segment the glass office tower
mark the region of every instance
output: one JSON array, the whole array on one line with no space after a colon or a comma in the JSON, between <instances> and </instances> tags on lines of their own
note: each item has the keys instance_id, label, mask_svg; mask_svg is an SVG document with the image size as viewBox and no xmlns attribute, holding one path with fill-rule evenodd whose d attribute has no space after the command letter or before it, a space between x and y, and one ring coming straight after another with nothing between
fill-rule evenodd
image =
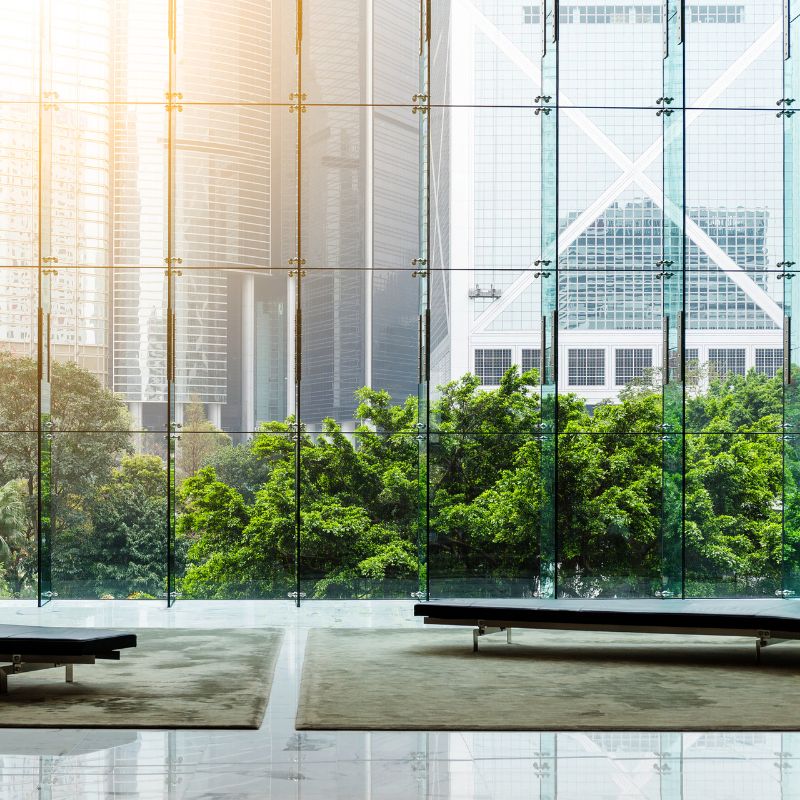
<instances>
[{"instance_id":1,"label":"glass office tower","mask_svg":"<svg viewBox=\"0 0 800 800\"><path fill-rule=\"evenodd\" d=\"M588 107L586 111L566 110L559 130L561 150L575 167L559 181L559 323L562 331L559 381L594 404L616 396L633 378L645 379L661 362L662 281L650 267L661 259L662 203L647 190L661 187L660 122L615 106L654 103L660 93L662 65L657 57L664 35L664 9L657 5L562 5L558 5L562 104ZM471 193L448 229L470 267L469 281L448 287L443 298L453 317L469 319L467 326L443 339L434 353L440 380L474 371L485 386L495 386L512 363L524 369L540 364L540 311L533 267L538 255L540 152L521 104L534 104L542 36L541 7L510 2L469 3L464 32L449 45L450 68L444 80L473 107L467 127L450 132ZM778 367L783 312L779 279L769 268L782 259L782 135L764 114L749 121L750 128L734 132L719 113L694 113L687 134L689 167L704 175L689 188L686 212L690 228L686 256L687 327L693 360L710 372L744 374L750 368L773 377ZM727 106L781 94L780 43L767 28L776 7L736 5L688 5L684 22L698 44L687 52L687 74L702 108L708 97ZM625 166L632 155L641 158L653 185L644 187ZM715 144L736 137L716 170L708 168ZM588 63L599 60L601 79L587 79ZM753 151L758 151L758 170L745 164Z\"/></svg>"}]
</instances>

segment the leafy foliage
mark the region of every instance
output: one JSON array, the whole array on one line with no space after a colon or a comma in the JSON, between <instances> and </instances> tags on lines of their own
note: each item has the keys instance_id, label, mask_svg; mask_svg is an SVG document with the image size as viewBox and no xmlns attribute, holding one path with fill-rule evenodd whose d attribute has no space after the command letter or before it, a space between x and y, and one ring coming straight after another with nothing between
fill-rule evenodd
<instances>
[{"instance_id":1,"label":"leafy foliage","mask_svg":"<svg viewBox=\"0 0 800 800\"><path fill-rule=\"evenodd\" d=\"M53 562L54 578L68 579L75 566L73 559L75 544L91 536L89 513L95 492L109 480L113 468L122 454L132 451L129 415L123 402L102 386L96 378L72 362L55 362L52 367L51 387L52 405L50 420L53 471L50 488L53 525ZM26 510L24 528L11 549L11 558L6 564L6 576L10 591L16 595L31 593L35 583L36 555L37 429L37 365L33 360L0 353L0 482L20 481Z\"/></svg>"},{"instance_id":2,"label":"leafy foliage","mask_svg":"<svg viewBox=\"0 0 800 800\"><path fill-rule=\"evenodd\" d=\"M681 474L664 476L665 443L661 430L661 397L644 386L630 386L617 401L590 409L575 395L558 396L558 437L543 430L536 373L510 369L495 389L485 391L471 374L441 387L431 408L432 434L418 439L416 397L397 405L384 390L359 390L355 433L345 433L337 422L327 419L320 434L301 431L301 464L295 465L294 419L265 423L251 441L234 443L207 421L199 403L188 407L178 451L177 561L183 597L284 597L294 589L298 569L303 593L315 597L410 596L425 575L438 594L525 595L546 589L540 578L551 573L553 546L542 523L556 513L560 592L579 596L649 594L660 585L664 543L663 493L679 503ZM694 594L769 594L780 587L785 559L800 555L799 459L786 455L780 438L783 400L780 381L753 373L696 383L686 402L685 469L686 590ZM136 441L123 403L75 364L53 365L53 570L60 596L160 596L165 588L167 525L167 476L161 455L132 455ZM35 585L36 439L36 364L0 353L0 548L8 593L29 593ZM543 481L551 458L557 458L557 480L553 497Z\"/></svg>"}]
</instances>

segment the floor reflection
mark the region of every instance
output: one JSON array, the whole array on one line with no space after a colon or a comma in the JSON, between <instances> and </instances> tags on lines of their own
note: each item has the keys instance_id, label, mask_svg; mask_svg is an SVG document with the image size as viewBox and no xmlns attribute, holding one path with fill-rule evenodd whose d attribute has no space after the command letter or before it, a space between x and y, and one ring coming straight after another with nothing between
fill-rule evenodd
<instances>
[{"instance_id":1,"label":"floor reflection","mask_svg":"<svg viewBox=\"0 0 800 800\"><path fill-rule=\"evenodd\" d=\"M247 603L187 604L168 613L154 604L110 603L67 604L34 614L44 623L158 627L284 625L287 634L267 715L259 731L156 731L7 729L0 731L0 798L86 798L128 798L182 800L281 798L308 800L336 798L498 800L717 800L784 800L800 798L800 733L594 733L296 732L293 724L305 633L314 625L415 625L408 603L311 603L298 611L286 603ZM19 611L30 616L31 608L2 605L8 622Z\"/></svg>"},{"instance_id":2,"label":"floor reflection","mask_svg":"<svg viewBox=\"0 0 800 800\"><path fill-rule=\"evenodd\" d=\"M27 747L9 731L0 736L0 784L3 798L192 798L459 798L530 798L558 800L614 799L691 800L754 798L785 800L800 798L800 734L750 733L484 733L358 733L290 734L286 739L269 726L257 732L115 732L104 748L97 733L49 732L40 745L30 740Z\"/></svg>"}]
</instances>

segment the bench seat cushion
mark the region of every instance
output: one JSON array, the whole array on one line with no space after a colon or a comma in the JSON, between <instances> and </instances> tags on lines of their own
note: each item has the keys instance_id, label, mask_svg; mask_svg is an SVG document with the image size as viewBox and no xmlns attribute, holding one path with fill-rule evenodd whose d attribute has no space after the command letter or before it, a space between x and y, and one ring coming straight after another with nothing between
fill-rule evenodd
<instances>
[{"instance_id":1,"label":"bench seat cushion","mask_svg":"<svg viewBox=\"0 0 800 800\"><path fill-rule=\"evenodd\" d=\"M103 629L56 627L27 625L0 625L0 654L89 656L106 653L125 648L137 647L137 635L123 631Z\"/></svg>"},{"instance_id":2,"label":"bench seat cushion","mask_svg":"<svg viewBox=\"0 0 800 800\"><path fill-rule=\"evenodd\" d=\"M644 599L553 599L468 599L434 600L415 605L414 615L442 620L495 621L558 625L600 625L622 630L626 627L640 626L650 628L695 628L737 630L766 630L800 634L800 600L790 599Z\"/></svg>"}]
</instances>

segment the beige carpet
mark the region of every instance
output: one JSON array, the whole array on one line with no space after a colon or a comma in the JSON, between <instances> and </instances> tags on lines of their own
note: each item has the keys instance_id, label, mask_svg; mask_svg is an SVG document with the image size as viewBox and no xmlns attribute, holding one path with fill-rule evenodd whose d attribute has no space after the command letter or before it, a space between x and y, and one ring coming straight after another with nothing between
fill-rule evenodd
<instances>
[{"instance_id":1,"label":"beige carpet","mask_svg":"<svg viewBox=\"0 0 800 800\"><path fill-rule=\"evenodd\" d=\"M471 629L431 628L384 630L315 629L309 632L296 723L297 729L412 730L800 730L800 643L778 643L763 650L761 667L756 663L754 639L549 631L514 631L515 644L507 645L503 635L481 638L480 653L473 654Z\"/></svg>"},{"instance_id":2,"label":"beige carpet","mask_svg":"<svg viewBox=\"0 0 800 800\"><path fill-rule=\"evenodd\" d=\"M175 629L137 630L138 647L121 651L121 661L99 661L93 665L75 665L73 684L66 684L62 668L9 676L9 695L0 696L0 727L99 728L256 728L260 726L269 697L275 664L282 640L282 631L278 629L235 629L213 630Z\"/></svg>"}]
</instances>

